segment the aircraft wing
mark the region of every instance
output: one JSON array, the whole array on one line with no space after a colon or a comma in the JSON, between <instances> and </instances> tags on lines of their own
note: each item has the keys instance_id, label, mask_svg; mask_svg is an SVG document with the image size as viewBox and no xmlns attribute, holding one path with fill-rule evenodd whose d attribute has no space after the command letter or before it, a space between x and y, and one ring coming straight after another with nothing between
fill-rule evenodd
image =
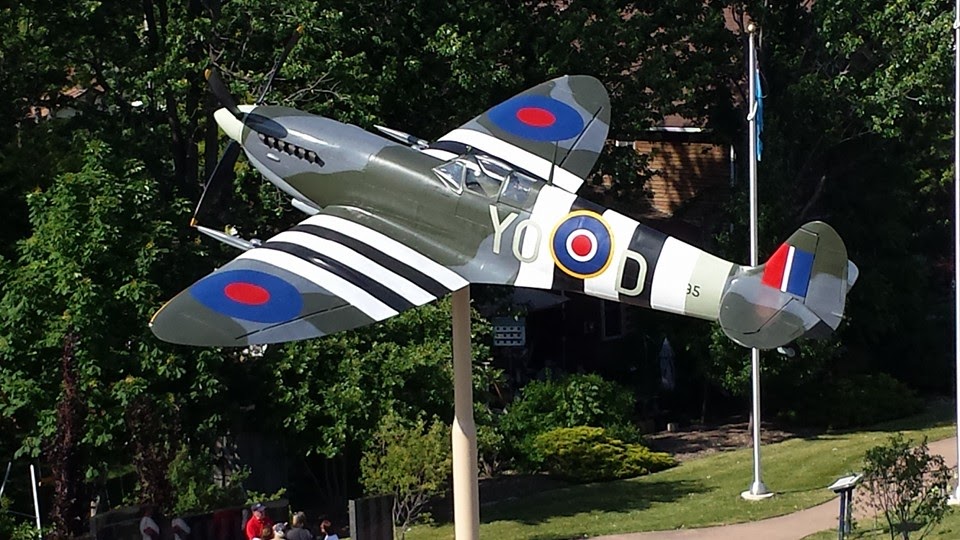
<instances>
[{"instance_id":1,"label":"aircraft wing","mask_svg":"<svg viewBox=\"0 0 960 540\"><path fill-rule=\"evenodd\" d=\"M318 337L384 320L412 307L427 303L467 285L467 281L449 269L394 239L348 219L321 213L245 252L224 266L200 280L171 300L157 312L151 322L151 329L161 339L175 343L205 346L239 346L290 341Z\"/></svg>"},{"instance_id":2,"label":"aircraft wing","mask_svg":"<svg viewBox=\"0 0 960 540\"><path fill-rule=\"evenodd\" d=\"M562 76L544 83L511 98L445 135L429 146L425 151L443 159L448 159L464 153L469 149L493 156L544 180L552 179L554 184L572 193L577 191L594 166L608 134L610 115L610 99L601 82L591 76Z\"/></svg>"}]
</instances>

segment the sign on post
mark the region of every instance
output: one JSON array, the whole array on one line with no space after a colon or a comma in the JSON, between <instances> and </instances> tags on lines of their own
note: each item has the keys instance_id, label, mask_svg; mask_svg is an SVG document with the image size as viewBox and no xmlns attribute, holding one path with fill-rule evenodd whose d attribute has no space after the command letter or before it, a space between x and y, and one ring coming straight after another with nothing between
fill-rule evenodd
<instances>
[{"instance_id":1,"label":"sign on post","mask_svg":"<svg viewBox=\"0 0 960 540\"><path fill-rule=\"evenodd\" d=\"M861 473L843 477L837 480L827 488L839 494L840 506L838 520L838 540L844 540L846 534L852 531L852 492L862 477Z\"/></svg>"}]
</instances>

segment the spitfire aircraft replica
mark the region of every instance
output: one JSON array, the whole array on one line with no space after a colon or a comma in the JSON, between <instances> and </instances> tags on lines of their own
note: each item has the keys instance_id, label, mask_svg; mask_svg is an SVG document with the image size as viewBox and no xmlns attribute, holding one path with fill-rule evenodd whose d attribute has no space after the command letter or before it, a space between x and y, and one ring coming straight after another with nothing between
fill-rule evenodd
<instances>
[{"instance_id":1,"label":"spitfire aircraft replica","mask_svg":"<svg viewBox=\"0 0 960 540\"><path fill-rule=\"evenodd\" d=\"M313 338L378 322L472 284L493 284L582 293L595 297L719 322L726 335L742 346L773 349L804 336L820 337L836 329L843 316L846 294L858 275L838 234L824 222L809 222L788 238L766 263L752 268L728 262L576 195L604 146L610 119L609 95L599 81L589 76L564 76L539 85L500 104L431 143L388 128L377 128L389 138L343 123L290 108L258 105L236 105L215 71L208 81L223 106L213 115L221 128L232 140L203 194L232 170L240 149L265 177L292 198L292 204L309 216L296 226L265 241L250 241L193 223L200 231L245 251L171 300L156 313L150 325L158 338L175 343L208 346L243 346Z\"/></svg>"}]
</instances>

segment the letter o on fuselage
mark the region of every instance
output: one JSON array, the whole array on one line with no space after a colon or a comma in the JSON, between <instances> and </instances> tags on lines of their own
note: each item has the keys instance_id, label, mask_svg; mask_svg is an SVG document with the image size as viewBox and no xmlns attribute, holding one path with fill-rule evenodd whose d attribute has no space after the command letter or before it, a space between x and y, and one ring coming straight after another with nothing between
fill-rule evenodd
<instances>
[{"instance_id":1,"label":"letter o on fuselage","mask_svg":"<svg viewBox=\"0 0 960 540\"><path fill-rule=\"evenodd\" d=\"M526 263L530 263L537 259L542 236L542 232L538 224L531 220L527 219L518 223L515 229L512 246L514 256L519 260ZM536 233L536 238L524 243L528 245L532 243L533 247L533 253L529 256L524 256L521 251L521 243L525 237L525 231L527 235ZM526 229L530 229L529 233Z\"/></svg>"}]
</instances>

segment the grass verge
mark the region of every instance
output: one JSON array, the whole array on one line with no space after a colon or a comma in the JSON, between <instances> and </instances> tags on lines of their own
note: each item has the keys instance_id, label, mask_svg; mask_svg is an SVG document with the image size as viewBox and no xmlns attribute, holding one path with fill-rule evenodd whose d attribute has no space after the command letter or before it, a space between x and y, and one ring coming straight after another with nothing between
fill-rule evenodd
<instances>
[{"instance_id":1,"label":"grass verge","mask_svg":"<svg viewBox=\"0 0 960 540\"><path fill-rule=\"evenodd\" d=\"M866 450L885 441L890 434L902 430L910 439L926 435L931 441L952 436L955 432L950 405L936 407L920 415L878 425L863 431L819 435L762 446L763 480L777 496L761 502L743 501L739 494L748 487L753 477L751 448L723 453L683 463L676 468L634 479L567 487L483 507L481 511L481 537L539 540L558 540L607 534L700 527L758 520L797 511L829 500L834 495L825 487L838 477L857 471ZM453 539L453 524L414 527L406 534L409 540Z\"/></svg>"}]
</instances>

